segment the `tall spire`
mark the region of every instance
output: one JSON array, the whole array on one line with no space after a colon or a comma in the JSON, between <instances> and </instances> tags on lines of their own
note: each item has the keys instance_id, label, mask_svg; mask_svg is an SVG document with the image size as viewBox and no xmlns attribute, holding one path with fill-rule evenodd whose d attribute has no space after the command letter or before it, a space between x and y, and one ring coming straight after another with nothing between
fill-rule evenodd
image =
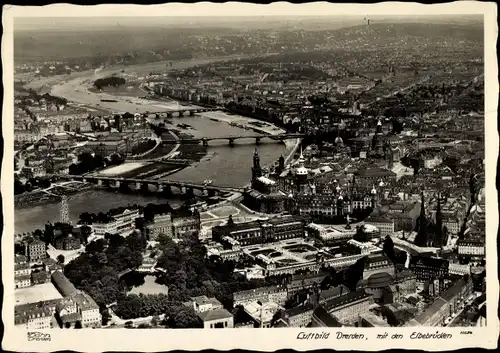
<instances>
[{"instance_id":1,"label":"tall spire","mask_svg":"<svg viewBox=\"0 0 500 353\"><path fill-rule=\"evenodd\" d=\"M258 152L256 147L253 158L252 175L252 181L254 181L258 178L262 176L262 170L260 164L260 158Z\"/></svg>"},{"instance_id":2,"label":"tall spire","mask_svg":"<svg viewBox=\"0 0 500 353\"><path fill-rule=\"evenodd\" d=\"M436 240L437 244L434 245L437 246L441 247L442 245L442 234L443 222L441 208L441 194L439 191L438 196L436 212Z\"/></svg>"},{"instance_id":3,"label":"tall spire","mask_svg":"<svg viewBox=\"0 0 500 353\"><path fill-rule=\"evenodd\" d=\"M421 217L425 217L425 209L424 194L422 190L421 195L421 211L420 215Z\"/></svg>"}]
</instances>

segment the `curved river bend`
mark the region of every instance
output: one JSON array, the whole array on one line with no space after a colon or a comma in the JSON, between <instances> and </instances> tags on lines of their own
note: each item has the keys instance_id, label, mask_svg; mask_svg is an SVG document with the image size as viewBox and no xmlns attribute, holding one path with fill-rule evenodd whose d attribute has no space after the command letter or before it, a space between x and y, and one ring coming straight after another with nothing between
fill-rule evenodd
<instances>
[{"instance_id":1,"label":"curved river bend","mask_svg":"<svg viewBox=\"0 0 500 353\"><path fill-rule=\"evenodd\" d=\"M256 147L253 140L237 140L234 147L230 147L226 141L211 142L208 152L208 156L200 163L182 170L168 177L170 179L188 181L200 183L207 179L213 180L214 185L235 186L242 186L248 183L251 177L252 156L257 147L262 165L267 165L276 161L280 155L287 155L293 146L264 141ZM146 204L150 202L164 202L168 200L157 197L133 194L120 194L97 190L91 190L69 197L68 204L72 220L76 221L79 214L86 211L97 212L104 212L112 208L129 204ZM255 132L232 126L225 122L214 121L205 116L201 116L174 118L170 119L176 128L177 123L189 124L193 128L184 131L197 137L207 137L241 135L255 135ZM23 209L15 209L15 234L31 231L44 225L48 221L59 221L59 204L49 204ZM81 94L86 96L84 101L78 101L80 94L74 90L68 91L67 97L61 88L66 85L74 85L77 79L69 82L58 85L57 94L75 102L85 104L92 94L83 89ZM140 105L141 110L154 111L152 107ZM124 97L117 97L118 100Z\"/></svg>"}]
</instances>

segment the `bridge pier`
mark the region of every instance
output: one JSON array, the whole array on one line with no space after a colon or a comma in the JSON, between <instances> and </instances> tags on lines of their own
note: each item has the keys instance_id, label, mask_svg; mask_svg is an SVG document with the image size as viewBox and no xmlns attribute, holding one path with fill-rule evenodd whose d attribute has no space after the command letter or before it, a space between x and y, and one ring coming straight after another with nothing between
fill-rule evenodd
<instances>
[{"instance_id":1,"label":"bridge pier","mask_svg":"<svg viewBox=\"0 0 500 353\"><path fill-rule=\"evenodd\" d=\"M258 146L260 144L261 138L260 137L256 137L255 140L255 142Z\"/></svg>"},{"instance_id":2,"label":"bridge pier","mask_svg":"<svg viewBox=\"0 0 500 353\"><path fill-rule=\"evenodd\" d=\"M122 182L120 186L121 187L119 187L122 192L128 192L130 191L129 184L128 182Z\"/></svg>"},{"instance_id":3,"label":"bridge pier","mask_svg":"<svg viewBox=\"0 0 500 353\"><path fill-rule=\"evenodd\" d=\"M229 140L229 146L234 147L234 140L236 139L232 138L227 139Z\"/></svg>"},{"instance_id":4,"label":"bridge pier","mask_svg":"<svg viewBox=\"0 0 500 353\"><path fill-rule=\"evenodd\" d=\"M194 189L192 188L186 188L186 195L189 197L193 197L194 195Z\"/></svg>"},{"instance_id":5,"label":"bridge pier","mask_svg":"<svg viewBox=\"0 0 500 353\"><path fill-rule=\"evenodd\" d=\"M208 145L208 140L206 138L202 138L202 141L203 147L208 147L209 143Z\"/></svg>"},{"instance_id":6,"label":"bridge pier","mask_svg":"<svg viewBox=\"0 0 500 353\"><path fill-rule=\"evenodd\" d=\"M181 185L180 190L182 194L186 194L187 192L187 188L184 186L182 186Z\"/></svg>"},{"instance_id":7,"label":"bridge pier","mask_svg":"<svg viewBox=\"0 0 500 353\"><path fill-rule=\"evenodd\" d=\"M139 182L136 182L135 187L136 185L136 190L140 190L142 186L143 185Z\"/></svg>"},{"instance_id":8,"label":"bridge pier","mask_svg":"<svg viewBox=\"0 0 500 353\"><path fill-rule=\"evenodd\" d=\"M121 184L120 181L117 180L115 183L115 187L118 188L119 188Z\"/></svg>"},{"instance_id":9,"label":"bridge pier","mask_svg":"<svg viewBox=\"0 0 500 353\"><path fill-rule=\"evenodd\" d=\"M211 197L216 196L216 194L217 194L215 190L210 189L209 191L208 189L208 196Z\"/></svg>"},{"instance_id":10,"label":"bridge pier","mask_svg":"<svg viewBox=\"0 0 500 353\"><path fill-rule=\"evenodd\" d=\"M145 193L149 192L148 183L142 183L140 189L141 192L145 192Z\"/></svg>"},{"instance_id":11,"label":"bridge pier","mask_svg":"<svg viewBox=\"0 0 500 353\"><path fill-rule=\"evenodd\" d=\"M171 119L173 117L173 113L171 113L167 112L167 119Z\"/></svg>"},{"instance_id":12,"label":"bridge pier","mask_svg":"<svg viewBox=\"0 0 500 353\"><path fill-rule=\"evenodd\" d=\"M163 191L163 186L162 184L158 184L157 188L157 192L162 193Z\"/></svg>"},{"instance_id":13,"label":"bridge pier","mask_svg":"<svg viewBox=\"0 0 500 353\"><path fill-rule=\"evenodd\" d=\"M102 186L103 184L103 180L99 179L98 178L97 183L98 186Z\"/></svg>"},{"instance_id":14,"label":"bridge pier","mask_svg":"<svg viewBox=\"0 0 500 353\"><path fill-rule=\"evenodd\" d=\"M170 185L163 185L163 190L162 192L167 195L171 195L172 194L172 190Z\"/></svg>"},{"instance_id":15,"label":"bridge pier","mask_svg":"<svg viewBox=\"0 0 500 353\"><path fill-rule=\"evenodd\" d=\"M197 113L195 111L191 110L190 112L189 110L189 115L192 116L193 116Z\"/></svg>"}]
</instances>

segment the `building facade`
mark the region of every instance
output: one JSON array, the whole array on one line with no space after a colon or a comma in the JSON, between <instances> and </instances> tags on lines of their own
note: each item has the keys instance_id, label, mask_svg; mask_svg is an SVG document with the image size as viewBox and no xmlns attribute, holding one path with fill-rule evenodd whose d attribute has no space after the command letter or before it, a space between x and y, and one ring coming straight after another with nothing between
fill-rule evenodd
<instances>
[{"instance_id":1,"label":"building facade","mask_svg":"<svg viewBox=\"0 0 500 353\"><path fill-rule=\"evenodd\" d=\"M357 322L359 314L364 313L369 311L369 308L373 301L371 296L363 290L357 290L331 300L324 303L323 307L341 323L344 325L351 325Z\"/></svg>"},{"instance_id":2,"label":"building facade","mask_svg":"<svg viewBox=\"0 0 500 353\"><path fill-rule=\"evenodd\" d=\"M28 242L25 246L25 254L31 263L32 262L38 262L42 260L47 257L46 246L47 245L43 242L38 240L33 240L35 241Z\"/></svg>"},{"instance_id":3,"label":"building facade","mask_svg":"<svg viewBox=\"0 0 500 353\"><path fill-rule=\"evenodd\" d=\"M234 223L221 226L217 226L212 229L212 237L214 241L220 242L224 236L228 236L236 240L243 246L266 243L295 238L305 237L305 224L304 219L290 216L289 217L275 218L268 221L256 221L241 223Z\"/></svg>"},{"instance_id":4,"label":"building facade","mask_svg":"<svg viewBox=\"0 0 500 353\"><path fill-rule=\"evenodd\" d=\"M162 234L168 237L172 238L173 234L173 227L172 218L171 214L167 214L163 215L155 215L151 224L146 225L146 231L147 235L151 241L157 240L159 235Z\"/></svg>"},{"instance_id":5,"label":"building facade","mask_svg":"<svg viewBox=\"0 0 500 353\"><path fill-rule=\"evenodd\" d=\"M139 210L125 210L120 214L118 214L111 216L108 222L100 223L96 223L92 224L92 227L96 236L103 237L106 233L113 234L120 234L125 233L131 231L135 229L135 221L139 216Z\"/></svg>"}]
</instances>

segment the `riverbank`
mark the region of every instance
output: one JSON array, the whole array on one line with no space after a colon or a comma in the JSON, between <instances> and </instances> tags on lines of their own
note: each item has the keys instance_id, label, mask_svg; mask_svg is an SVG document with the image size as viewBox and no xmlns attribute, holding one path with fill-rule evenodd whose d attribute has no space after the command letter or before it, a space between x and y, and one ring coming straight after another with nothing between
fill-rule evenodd
<instances>
[{"instance_id":1,"label":"riverbank","mask_svg":"<svg viewBox=\"0 0 500 353\"><path fill-rule=\"evenodd\" d=\"M186 68L193 66L228 60L251 58L251 55L229 55L227 56L223 56L202 58L183 60L171 60L140 64L124 65L116 65L112 67L103 69L97 72L93 69L78 72L74 72L70 74L64 74L47 77L35 78L28 76L25 74L21 77L14 77L15 80L22 79L26 81L31 78L31 80L26 87L34 89L52 85L56 82L59 82L74 78L88 77L95 78L104 77L123 71L125 73L134 73L138 75L147 75L151 72L158 71L158 70L165 71Z\"/></svg>"},{"instance_id":2,"label":"riverbank","mask_svg":"<svg viewBox=\"0 0 500 353\"><path fill-rule=\"evenodd\" d=\"M63 185L58 185L56 184L46 189L37 190L17 195L14 198L14 207L16 210L27 209L38 206L48 204L55 204L60 202L63 196L72 196L91 189L94 188L94 184L86 183L74 182L79 184L78 188L70 189L67 188Z\"/></svg>"},{"instance_id":3,"label":"riverbank","mask_svg":"<svg viewBox=\"0 0 500 353\"><path fill-rule=\"evenodd\" d=\"M235 115L226 113L222 111L211 111L199 114L204 118L208 118L214 121L222 122L241 128L248 130L254 130L254 131L269 135L277 135L281 134L286 133L286 130L282 129L271 124L263 121L247 117L240 115Z\"/></svg>"}]
</instances>

